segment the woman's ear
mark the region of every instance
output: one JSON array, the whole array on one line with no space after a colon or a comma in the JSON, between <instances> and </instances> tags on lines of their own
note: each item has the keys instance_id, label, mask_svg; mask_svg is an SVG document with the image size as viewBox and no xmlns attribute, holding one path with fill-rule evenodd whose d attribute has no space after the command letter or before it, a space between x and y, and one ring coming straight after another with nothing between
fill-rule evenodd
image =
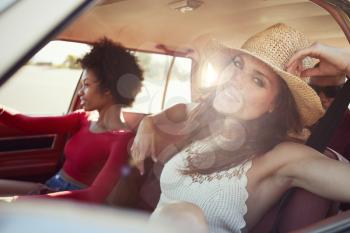
<instances>
[{"instance_id":1,"label":"woman's ear","mask_svg":"<svg viewBox=\"0 0 350 233\"><path fill-rule=\"evenodd\" d=\"M107 90L103 91L103 96L107 99L111 101L113 101L114 98L111 91L109 89L105 89Z\"/></svg>"}]
</instances>

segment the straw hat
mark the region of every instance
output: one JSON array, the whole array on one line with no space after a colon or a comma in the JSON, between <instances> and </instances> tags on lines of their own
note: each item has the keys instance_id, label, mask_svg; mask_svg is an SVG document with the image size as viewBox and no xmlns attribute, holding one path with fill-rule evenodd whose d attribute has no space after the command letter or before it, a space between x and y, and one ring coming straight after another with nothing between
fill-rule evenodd
<instances>
[{"instance_id":1,"label":"straw hat","mask_svg":"<svg viewBox=\"0 0 350 233\"><path fill-rule=\"evenodd\" d=\"M311 126L321 118L324 113L320 99L316 92L307 84L308 78L301 78L285 71L285 65L296 51L310 46L310 43L304 34L284 24L278 23L251 37L246 41L240 49L233 49L235 50L242 51L262 61L272 68L287 84L295 100L302 122L304 126ZM316 59L306 58L303 62L303 67L308 68L313 67L316 62Z\"/></svg>"}]
</instances>

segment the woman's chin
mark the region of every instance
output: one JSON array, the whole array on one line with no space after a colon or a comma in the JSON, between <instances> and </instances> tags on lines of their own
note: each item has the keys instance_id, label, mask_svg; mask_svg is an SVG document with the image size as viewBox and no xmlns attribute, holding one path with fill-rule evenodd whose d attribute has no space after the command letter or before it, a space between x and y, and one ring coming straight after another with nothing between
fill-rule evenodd
<instances>
[{"instance_id":1,"label":"woman's chin","mask_svg":"<svg viewBox=\"0 0 350 233\"><path fill-rule=\"evenodd\" d=\"M84 111L91 111L91 109L87 106L84 104L82 104L81 107Z\"/></svg>"}]
</instances>

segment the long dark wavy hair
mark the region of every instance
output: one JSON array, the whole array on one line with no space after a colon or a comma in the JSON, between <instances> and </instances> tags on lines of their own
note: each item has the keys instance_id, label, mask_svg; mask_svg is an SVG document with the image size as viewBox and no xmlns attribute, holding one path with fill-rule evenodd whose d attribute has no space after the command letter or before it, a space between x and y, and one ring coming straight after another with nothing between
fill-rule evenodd
<instances>
[{"instance_id":1,"label":"long dark wavy hair","mask_svg":"<svg viewBox=\"0 0 350 233\"><path fill-rule=\"evenodd\" d=\"M246 121L240 121L245 132L245 140L239 147L234 150L226 150L219 147L214 150L211 154L214 158L209 166L197 166L205 163L208 158L205 154L200 154L193 153L191 157L192 159L188 159L188 166L180 172L187 175L194 174L208 174L229 169L245 162L257 156L262 155L270 150L278 144L287 140L296 140L289 137L289 133L296 135L302 132L303 126L293 97L286 83L279 77L279 92L276 98L276 103L273 112L264 114L257 119ZM213 106L213 101L215 97L215 92L213 92L203 100L194 111L197 111L196 116L191 119L199 123L199 126L184 138L179 146L182 149L188 146L197 140L202 139L210 135L208 125L214 120L222 120L226 117L215 110ZM193 159L193 155L197 158Z\"/></svg>"}]
</instances>

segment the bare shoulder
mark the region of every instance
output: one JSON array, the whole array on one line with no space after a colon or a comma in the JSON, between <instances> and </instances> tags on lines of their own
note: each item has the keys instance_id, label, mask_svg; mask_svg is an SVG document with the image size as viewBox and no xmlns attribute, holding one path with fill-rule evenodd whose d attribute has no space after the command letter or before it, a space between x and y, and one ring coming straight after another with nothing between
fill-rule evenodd
<instances>
[{"instance_id":1,"label":"bare shoulder","mask_svg":"<svg viewBox=\"0 0 350 233\"><path fill-rule=\"evenodd\" d=\"M266 159L268 159L272 164L272 162L277 166L279 167L290 164L303 161L306 159L310 158L311 159L317 157L322 156L322 154L310 147L303 144L292 142L282 142L274 147L273 149L266 153Z\"/></svg>"},{"instance_id":2,"label":"bare shoulder","mask_svg":"<svg viewBox=\"0 0 350 233\"><path fill-rule=\"evenodd\" d=\"M301 156L305 154L303 153L307 153L311 151L315 151L315 150L308 146L303 144L294 142L286 141L287 142L283 142L275 146L272 151L273 153L277 153L283 155L288 155L288 157L293 156Z\"/></svg>"},{"instance_id":3,"label":"bare shoulder","mask_svg":"<svg viewBox=\"0 0 350 233\"><path fill-rule=\"evenodd\" d=\"M184 121L187 117L189 112L196 108L199 105L196 103L186 103L188 104L183 103L179 103L172 106L165 110L165 113L168 119L174 122L179 122Z\"/></svg>"},{"instance_id":4,"label":"bare shoulder","mask_svg":"<svg viewBox=\"0 0 350 233\"><path fill-rule=\"evenodd\" d=\"M187 108L187 104L183 103L180 103L173 105L165 110L165 111L170 112L175 112L180 110L181 111L185 111Z\"/></svg>"},{"instance_id":5,"label":"bare shoulder","mask_svg":"<svg viewBox=\"0 0 350 233\"><path fill-rule=\"evenodd\" d=\"M300 169L304 169L306 164L310 164L314 162L316 158L324 157L324 156L312 148L302 144L293 142L284 142L277 145L272 149L263 155L255 157L253 163L253 168L250 173L251 177L254 182L250 182L253 187L276 187L276 185L283 188L289 188L293 183L295 175L300 172Z\"/></svg>"},{"instance_id":6,"label":"bare shoulder","mask_svg":"<svg viewBox=\"0 0 350 233\"><path fill-rule=\"evenodd\" d=\"M296 177L296 174L302 174L304 169L310 165L314 164L318 161L320 161L328 158L312 148L308 146L302 144L290 142L283 142L267 153L266 154L266 163L271 164L270 170L274 177L283 178L281 179Z\"/></svg>"},{"instance_id":7,"label":"bare shoulder","mask_svg":"<svg viewBox=\"0 0 350 233\"><path fill-rule=\"evenodd\" d=\"M169 109L186 109L190 110L196 107L196 105L197 107L199 103L195 102L190 102L192 103L179 103L175 104L168 108Z\"/></svg>"},{"instance_id":8,"label":"bare shoulder","mask_svg":"<svg viewBox=\"0 0 350 233\"><path fill-rule=\"evenodd\" d=\"M168 108L161 112L151 116L152 118L156 119L162 123L164 123L164 121L165 119L167 123L170 119L171 122L179 122L183 121L186 117L187 111L187 105L182 103L178 103L180 104L176 104Z\"/></svg>"},{"instance_id":9,"label":"bare shoulder","mask_svg":"<svg viewBox=\"0 0 350 233\"><path fill-rule=\"evenodd\" d=\"M302 144L291 142L284 142L277 145L272 149L266 153L253 159L253 169L251 169L250 174L254 182L250 182L253 187L271 187L277 185L281 187L288 187L291 183L291 179L287 176L285 174L284 170L296 161L302 160L302 157L306 156L308 150L312 149Z\"/></svg>"}]
</instances>

